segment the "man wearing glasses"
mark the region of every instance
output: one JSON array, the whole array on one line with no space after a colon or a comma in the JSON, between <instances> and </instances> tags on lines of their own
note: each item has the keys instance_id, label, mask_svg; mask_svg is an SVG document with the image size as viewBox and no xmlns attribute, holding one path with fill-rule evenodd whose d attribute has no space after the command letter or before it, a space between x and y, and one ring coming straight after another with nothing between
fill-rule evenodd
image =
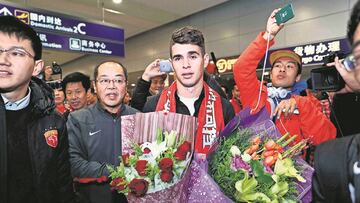
<instances>
[{"instance_id":1,"label":"man wearing glasses","mask_svg":"<svg viewBox=\"0 0 360 203\"><path fill-rule=\"evenodd\" d=\"M317 150L315 152L315 162L314 166L315 170L312 181L312 186L313 202L325 202L329 203L346 202L360 202L360 134L358 133L351 136L347 136L324 143L318 146ZM347 70L342 62L336 57L335 60L335 65L338 71L346 82L346 87L338 92L339 93L360 92L360 1L357 1L353 8L348 25L347 37L353 47L352 51L354 68L353 70ZM356 113L357 106L354 106L355 112L353 110L352 115L359 116ZM359 129L358 125L353 128L355 129ZM347 117L354 117L348 114ZM357 119L355 123L359 123Z\"/></svg>"},{"instance_id":2,"label":"man wearing glasses","mask_svg":"<svg viewBox=\"0 0 360 203\"><path fill-rule=\"evenodd\" d=\"M122 103L126 93L127 71L121 63L110 61L101 63L95 67L94 74L94 86L97 94L98 100L96 104L71 113L69 116L67 124L69 134L70 152L70 158L72 173L77 183L77 190L86 197L89 201L94 203L99 202L103 203L120 202L126 202L126 197L111 191L109 185L107 178L109 174L107 169L107 165L119 165L121 153L121 116L126 115L134 114L138 111Z\"/></svg>"},{"instance_id":3,"label":"man wearing glasses","mask_svg":"<svg viewBox=\"0 0 360 203\"><path fill-rule=\"evenodd\" d=\"M43 81L32 76L36 76L42 71L44 63L41 59L42 48L41 41L34 30L13 16L1 16L0 21L0 118L0 202L70 202L74 200L68 150L68 140L65 122L61 116L55 111L55 104L51 89Z\"/></svg>"}]
</instances>

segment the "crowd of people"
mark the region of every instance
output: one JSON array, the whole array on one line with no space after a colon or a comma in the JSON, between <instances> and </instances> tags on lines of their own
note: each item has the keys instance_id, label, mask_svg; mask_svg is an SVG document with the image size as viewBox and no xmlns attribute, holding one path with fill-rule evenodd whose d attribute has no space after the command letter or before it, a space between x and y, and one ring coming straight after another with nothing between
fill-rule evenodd
<instances>
[{"instance_id":1,"label":"crowd of people","mask_svg":"<svg viewBox=\"0 0 360 203\"><path fill-rule=\"evenodd\" d=\"M302 68L302 58L293 51L281 50L273 52L269 57L271 66L269 83L258 79L256 72L259 63L274 43L277 35L285 25L276 23L275 15L280 9L275 9L268 18L266 26L241 54L234 66L233 72L235 82L229 99L218 82L203 69L208 66L209 57L205 49L205 40L202 32L194 27L186 26L175 30L170 37L170 58L176 80L165 88L166 73L160 71L160 59L156 59L146 67L133 92L127 90L128 73L124 65L117 61L102 61L93 69L93 81L88 75L78 72L70 73L60 80L53 80L51 67L44 67L41 42L37 34L31 27L12 16L0 16L0 202L126 202L126 197L110 189L108 165L116 166L120 164L121 148L121 116L134 114L138 112L153 112L157 111L172 112L198 117L198 126L195 138L195 154L197 160L206 160L211 153L210 149L228 122L243 109L248 108L253 115L265 108L278 130L283 134L298 135L292 145L306 139L309 145L316 147L314 160L313 195L313 202L360 202L360 193L359 136L360 128L356 127L356 122L351 125L346 125L350 115L340 116L343 101L350 100L348 115L354 109L359 109L357 102L360 89L360 25L360 2L356 2L348 26L348 38L352 45L352 53L355 57L356 68L352 71L346 71L340 60L336 58L333 64L346 82L344 89L327 95L334 95L330 103L316 97L301 78ZM41 79L37 77L42 71L45 77ZM336 113L335 122L331 115Z\"/></svg>"}]
</instances>

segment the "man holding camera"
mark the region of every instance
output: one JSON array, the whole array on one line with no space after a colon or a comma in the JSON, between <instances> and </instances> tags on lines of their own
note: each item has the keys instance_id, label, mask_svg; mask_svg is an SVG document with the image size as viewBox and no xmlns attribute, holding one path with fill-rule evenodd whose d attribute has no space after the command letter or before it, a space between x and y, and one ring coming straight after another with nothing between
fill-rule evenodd
<instances>
[{"instance_id":1,"label":"man holding camera","mask_svg":"<svg viewBox=\"0 0 360 203\"><path fill-rule=\"evenodd\" d=\"M157 94L162 91L165 85L165 81L167 76L165 72L160 72L159 67L160 59L156 59L156 60L149 64L146 68L142 76L137 82L137 84L133 92L133 94L131 102L131 107L132 107L141 111L142 111L144 106L146 102L149 97Z\"/></svg>"},{"instance_id":2,"label":"man holding camera","mask_svg":"<svg viewBox=\"0 0 360 203\"><path fill-rule=\"evenodd\" d=\"M313 198L313 202L325 202L329 203L346 202L360 202L360 152L360 133L354 135L341 138L324 143L318 146L317 150L315 152L315 171L312 182ZM346 87L337 93L354 92L360 92L360 69L359 65L360 47L360 0L354 6L348 25L348 39L353 46L352 53L355 57L354 63L355 65L354 69L349 71L345 69L344 65L340 62L338 58L335 58L335 64L336 68L346 82Z\"/></svg>"},{"instance_id":3,"label":"man holding camera","mask_svg":"<svg viewBox=\"0 0 360 203\"><path fill-rule=\"evenodd\" d=\"M266 87L258 81L256 74L256 67L267 51L268 45L274 44L274 38L284 25L277 25L275 15L280 9L276 9L272 13L267 22L266 32L260 33L257 37L244 51L240 56L234 66L234 78L240 92L241 101L244 107L250 107L254 114L264 107L267 109L279 130L283 134L288 132L292 135L297 135L295 142L299 142L303 139L307 139L312 145L317 145L330 139L334 139L336 135L336 130L334 126L326 116L316 108L309 98L296 95L297 90L295 89L296 83L300 81L301 73L301 58L295 52L288 50L281 50L273 52L270 56L271 70L270 75L271 83Z\"/></svg>"}]
</instances>

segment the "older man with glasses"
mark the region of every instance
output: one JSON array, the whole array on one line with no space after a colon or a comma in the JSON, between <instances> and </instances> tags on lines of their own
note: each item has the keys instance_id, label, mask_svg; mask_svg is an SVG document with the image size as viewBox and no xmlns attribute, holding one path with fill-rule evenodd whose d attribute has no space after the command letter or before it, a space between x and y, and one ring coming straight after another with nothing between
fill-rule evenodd
<instances>
[{"instance_id":1,"label":"older man with glasses","mask_svg":"<svg viewBox=\"0 0 360 203\"><path fill-rule=\"evenodd\" d=\"M72 173L75 179L78 183L76 188L78 192L84 195L89 202L96 203L126 202L126 197L110 190L109 183L107 179L109 173L107 169L107 165L119 165L119 156L121 156L121 116L133 114L138 111L122 103L124 97L126 93L127 72L124 66L120 63L112 61L106 61L95 67L94 74L94 86L99 101L94 105L81 109L70 114L67 122L69 134L70 150Z\"/></svg>"}]
</instances>

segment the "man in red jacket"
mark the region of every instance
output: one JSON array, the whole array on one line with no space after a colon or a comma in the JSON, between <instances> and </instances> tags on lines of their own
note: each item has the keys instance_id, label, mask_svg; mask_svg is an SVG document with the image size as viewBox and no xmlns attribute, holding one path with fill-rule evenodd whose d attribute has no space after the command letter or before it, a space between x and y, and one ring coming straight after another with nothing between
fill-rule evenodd
<instances>
[{"instance_id":1,"label":"man in red jacket","mask_svg":"<svg viewBox=\"0 0 360 203\"><path fill-rule=\"evenodd\" d=\"M264 87L258 80L256 74L256 69L259 62L263 57L267 50L267 45L273 45L276 34L281 30L284 25L276 25L275 14L281 9L275 9L267 20L266 32L261 32L239 57L234 67L234 79L241 93L240 98L244 107L250 107L253 113L258 112L261 108L265 106L282 134L288 132L292 135L298 135L294 142L298 142L304 139L308 139L311 144L317 145L325 141L336 137L336 130L334 126L326 116L316 108L309 98L296 95L295 84L300 80L301 74L301 57L292 51L286 50L282 50L274 52L270 55L271 71L270 73L271 83Z\"/></svg>"}]
</instances>

